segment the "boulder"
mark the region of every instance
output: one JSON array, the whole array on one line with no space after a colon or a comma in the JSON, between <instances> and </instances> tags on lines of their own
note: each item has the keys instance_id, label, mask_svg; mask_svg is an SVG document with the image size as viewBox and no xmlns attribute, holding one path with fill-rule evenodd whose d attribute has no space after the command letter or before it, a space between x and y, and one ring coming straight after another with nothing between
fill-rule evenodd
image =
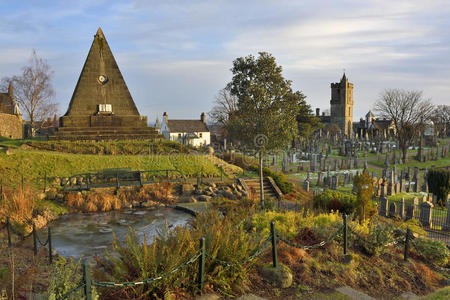
<instances>
[{"instance_id":1,"label":"boulder","mask_svg":"<svg viewBox=\"0 0 450 300\"><path fill-rule=\"evenodd\" d=\"M51 190L47 192L46 195L46 199L51 200L56 200L57 196L58 195L56 191L52 190Z\"/></svg>"},{"instance_id":2,"label":"boulder","mask_svg":"<svg viewBox=\"0 0 450 300\"><path fill-rule=\"evenodd\" d=\"M287 288L291 286L293 281L293 278L291 270L286 266L280 263L279 263L277 267L278 268L273 268L271 264L263 266L261 270L261 275L267 280L271 282L280 288Z\"/></svg>"},{"instance_id":3,"label":"boulder","mask_svg":"<svg viewBox=\"0 0 450 300\"><path fill-rule=\"evenodd\" d=\"M229 199L235 199L236 197L231 190L225 190L221 192L222 196Z\"/></svg>"},{"instance_id":4,"label":"boulder","mask_svg":"<svg viewBox=\"0 0 450 300\"><path fill-rule=\"evenodd\" d=\"M212 200L212 197L210 196L205 195L201 195L198 197L198 201L204 202L208 202Z\"/></svg>"}]
</instances>

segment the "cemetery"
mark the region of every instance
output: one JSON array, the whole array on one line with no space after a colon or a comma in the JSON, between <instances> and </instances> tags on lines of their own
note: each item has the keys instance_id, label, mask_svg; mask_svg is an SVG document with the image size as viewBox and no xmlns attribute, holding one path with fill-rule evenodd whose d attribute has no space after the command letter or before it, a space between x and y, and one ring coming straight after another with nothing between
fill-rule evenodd
<instances>
[{"instance_id":1,"label":"cemetery","mask_svg":"<svg viewBox=\"0 0 450 300\"><path fill-rule=\"evenodd\" d=\"M319 82L331 95L322 114L317 107L314 114L311 105L323 104L310 95L313 84L287 79L285 74L297 74L289 62L284 70L272 53L264 52L234 59L215 99L206 103L196 99L220 76L223 69L208 73L202 67L224 66L196 56L194 65L189 61L176 61L175 49L195 51L198 44L185 42L165 51L170 63L152 59L167 42L159 42L142 50L138 37L152 34L153 29L122 34L120 17L111 28L114 39L128 39L115 53L124 67L122 72L102 29L97 28L77 80L72 78L73 92L66 102L55 102L50 65L33 50L30 62L22 68L22 75L5 76L0 82L0 245L0 299L193 299L197 300L220 299L262 300L267 299L450 299L450 108L447 104L434 105L420 90L384 89L362 119L355 121L354 108L373 100L373 94L363 102L352 91L368 87L350 82L345 69L339 82ZM157 97L164 108L163 120L151 123L147 115L162 115L153 106ZM70 61L78 50L64 50L64 60ZM58 91L68 91L58 76ZM177 118L195 111L196 118ZM61 69L78 72L71 63ZM59 116L58 104L63 104L67 110ZM193 81L202 88L193 95L188 95L195 89ZM308 97L296 84L307 86ZM180 65L190 72L181 76ZM212 110L200 114L208 104ZM123 75L133 80L128 86ZM163 88L164 97L154 91Z\"/></svg>"}]
</instances>

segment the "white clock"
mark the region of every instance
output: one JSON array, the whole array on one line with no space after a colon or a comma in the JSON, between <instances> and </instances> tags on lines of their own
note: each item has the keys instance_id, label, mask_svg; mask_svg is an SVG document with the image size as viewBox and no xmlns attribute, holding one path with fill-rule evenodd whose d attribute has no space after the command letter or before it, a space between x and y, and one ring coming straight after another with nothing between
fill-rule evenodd
<instances>
[{"instance_id":1,"label":"white clock","mask_svg":"<svg viewBox=\"0 0 450 300\"><path fill-rule=\"evenodd\" d=\"M98 80L101 84L105 84L108 80L107 76L105 75L101 75L98 77Z\"/></svg>"}]
</instances>

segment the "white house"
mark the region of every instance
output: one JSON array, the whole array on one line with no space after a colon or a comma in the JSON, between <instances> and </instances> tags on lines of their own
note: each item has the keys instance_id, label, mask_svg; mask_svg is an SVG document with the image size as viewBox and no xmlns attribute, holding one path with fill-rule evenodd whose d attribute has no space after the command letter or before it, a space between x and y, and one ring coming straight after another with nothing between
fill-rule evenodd
<instances>
[{"instance_id":1,"label":"white house","mask_svg":"<svg viewBox=\"0 0 450 300\"><path fill-rule=\"evenodd\" d=\"M205 113L203 112L199 120L168 120L168 114L164 112L162 121L161 126L161 133L165 138L170 140L179 142L186 145L190 145L196 147L200 147L210 145L211 141L210 136L210 132L206 124Z\"/></svg>"}]
</instances>

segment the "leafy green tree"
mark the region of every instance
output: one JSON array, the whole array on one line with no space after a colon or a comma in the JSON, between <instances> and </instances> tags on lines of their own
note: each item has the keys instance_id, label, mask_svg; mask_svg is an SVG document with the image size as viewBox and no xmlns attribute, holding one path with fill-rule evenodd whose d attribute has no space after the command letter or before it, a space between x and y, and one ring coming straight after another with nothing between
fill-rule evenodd
<instances>
[{"instance_id":1,"label":"leafy green tree","mask_svg":"<svg viewBox=\"0 0 450 300\"><path fill-rule=\"evenodd\" d=\"M286 146L298 132L296 119L299 109L299 105L303 105L305 96L300 92L293 92L291 88L291 81L285 79L282 74L282 67L277 65L274 57L269 53L261 52L257 58L252 55L238 58L234 61L232 70L233 76L229 86L231 95L237 97L237 108L226 127L234 139L240 141L241 144L251 148L264 148L264 150L280 149ZM254 144L257 136L262 137L258 144Z\"/></svg>"},{"instance_id":2,"label":"leafy green tree","mask_svg":"<svg viewBox=\"0 0 450 300\"><path fill-rule=\"evenodd\" d=\"M370 206L373 194L374 194L374 190L372 181L372 177L370 176L366 170L363 173L354 177L353 182L356 188L357 204L358 209L358 213L360 217L361 222L365 220L367 215L368 209Z\"/></svg>"},{"instance_id":3,"label":"leafy green tree","mask_svg":"<svg viewBox=\"0 0 450 300\"><path fill-rule=\"evenodd\" d=\"M311 107L306 103L305 96L301 95L302 100L298 104L298 112L297 116L298 128L298 134L300 139L310 139L315 131L320 128L324 126L320 121L313 113Z\"/></svg>"},{"instance_id":4,"label":"leafy green tree","mask_svg":"<svg viewBox=\"0 0 450 300\"><path fill-rule=\"evenodd\" d=\"M296 119L301 106L305 104L305 96L300 92L294 92L291 87L291 82L282 76L282 67L277 64L274 57L270 54L265 52L260 52L258 57L251 55L234 60L232 69L233 77L228 86L231 95L237 98L236 109L226 126L229 133L233 140L240 141L241 145L259 150L260 170L260 183L262 187L262 156L265 151L283 148L289 144L298 133L298 124ZM263 194L261 189L261 202L263 205Z\"/></svg>"}]
</instances>

